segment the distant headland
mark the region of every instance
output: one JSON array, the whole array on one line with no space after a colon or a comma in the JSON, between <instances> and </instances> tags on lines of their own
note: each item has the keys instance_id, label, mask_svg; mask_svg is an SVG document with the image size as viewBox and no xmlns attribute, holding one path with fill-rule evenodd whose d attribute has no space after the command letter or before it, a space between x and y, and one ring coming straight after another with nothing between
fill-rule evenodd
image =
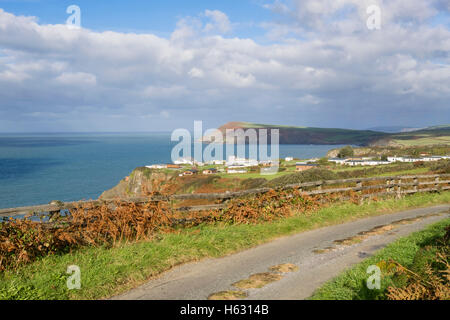
<instances>
[{"instance_id":1,"label":"distant headland","mask_svg":"<svg viewBox=\"0 0 450 320\"><path fill-rule=\"evenodd\" d=\"M226 129L254 129L259 132L262 129L279 129L280 144L305 144L328 145L339 145L346 144L360 146L389 146L396 147L420 145L445 144L450 144L450 125L443 125L430 127L404 132L391 133L371 130L358 130L334 128L324 128L293 126L278 125L260 124L244 122L230 122L221 126L217 130L221 132L225 138ZM211 142L213 138L209 135L202 138L203 142Z\"/></svg>"}]
</instances>

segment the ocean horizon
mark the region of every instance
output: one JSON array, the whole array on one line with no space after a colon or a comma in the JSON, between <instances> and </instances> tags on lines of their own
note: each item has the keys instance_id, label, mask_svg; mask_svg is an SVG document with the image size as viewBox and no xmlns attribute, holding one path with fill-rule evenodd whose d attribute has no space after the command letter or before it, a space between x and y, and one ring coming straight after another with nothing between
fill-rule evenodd
<instances>
[{"instance_id":1,"label":"ocean horizon","mask_svg":"<svg viewBox=\"0 0 450 320\"><path fill-rule=\"evenodd\" d=\"M84 132L54 133L0 133L0 208L7 208L43 204L56 200L65 201L72 201L96 199L106 190L115 186L135 168L158 163L171 163L171 150L178 142L171 142L171 132L135 132L125 133L103 132L94 133ZM301 159L324 157L329 149L340 147L340 145L279 145L280 158L290 156Z\"/></svg>"}]
</instances>

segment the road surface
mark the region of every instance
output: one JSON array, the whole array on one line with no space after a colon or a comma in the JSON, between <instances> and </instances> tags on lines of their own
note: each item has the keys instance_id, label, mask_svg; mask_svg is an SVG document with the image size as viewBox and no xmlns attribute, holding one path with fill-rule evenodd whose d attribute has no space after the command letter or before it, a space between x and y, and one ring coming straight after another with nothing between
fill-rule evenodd
<instances>
[{"instance_id":1,"label":"road surface","mask_svg":"<svg viewBox=\"0 0 450 320\"><path fill-rule=\"evenodd\" d=\"M236 291L245 292L246 299L255 300L263 299L272 300L294 300L309 298L317 288L346 269L368 257L395 240L422 229L431 224L450 216L450 205L440 205L435 207L416 209L358 220L353 222L318 229L278 239L260 246L221 258L204 260L199 262L186 264L176 267L144 285L112 299L123 300L131 299L136 300L204 300L219 292ZM276 280L260 288L249 288L236 287L236 283L257 274L268 274L270 268L282 264L288 264L295 267L296 271L281 274Z\"/></svg>"}]
</instances>

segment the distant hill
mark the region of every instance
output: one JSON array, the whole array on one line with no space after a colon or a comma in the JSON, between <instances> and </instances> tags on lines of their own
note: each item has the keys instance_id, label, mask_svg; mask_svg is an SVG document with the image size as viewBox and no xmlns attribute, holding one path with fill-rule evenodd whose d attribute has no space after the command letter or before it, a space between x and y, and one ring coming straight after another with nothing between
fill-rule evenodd
<instances>
[{"instance_id":1,"label":"distant hill","mask_svg":"<svg viewBox=\"0 0 450 320\"><path fill-rule=\"evenodd\" d=\"M373 127L366 130L368 130L382 132L389 133L393 133L410 132L425 129L423 128L406 127L400 126L382 126L378 127Z\"/></svg>"},{"instance_id":2,"label":"distant hill","mask_svg":"<svg viewBox=\"0 0 450 320\"><path fill-rule=\"evenodd\" d=\"M446 130L450 129L450 125L439 125L437 126L432 126L422 129L425 130Z\"/></svg>"},{"instance_id":3,"label":"distant hill","mask_svg":"<svg viewBox=\"0 0 450 320\"><path fill-rule=\"evenodd\" d=\"M391 134L389 140L389 145L398 146L419 146L434 145L443 144L450 145L450 125L442 125L429 127L423 129L410 132L399 133L395 134Z\"/></svg>"},{"instance_id":4,"label":"distant hill","mask_svg":"<svg viewBox=\"0 0 450 320\"><path fill-rule=\"evenodd\" d=\"M258 132L262 129L279 129L280 135L280 144L315 144L320 145L327 144L331 145L344 144L363 146L404 146L431 144L450 144L450 125L444 125L425 128L410 132L391 133L371 130L357 130L334 128L322 128L278 125L259 124L244 122L230 122L216 129L225 136L226 129L246 129L253 128ZM211 136L205 136L202 141L207 142L212 141Z\"/></svg>"}]
</instances>

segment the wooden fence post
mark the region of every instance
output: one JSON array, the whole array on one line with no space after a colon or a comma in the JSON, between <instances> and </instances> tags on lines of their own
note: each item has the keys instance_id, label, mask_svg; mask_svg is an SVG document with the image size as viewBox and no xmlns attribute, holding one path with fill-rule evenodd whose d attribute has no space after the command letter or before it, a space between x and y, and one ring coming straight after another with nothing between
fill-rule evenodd
<instances>
[{"instance_id":1,"label":"wooden fence post","mask_svg":"<svg viewBox=\"0 0 450 320\"><path fill-rule=\"evenodd\" d=\"M356 186L356 188L362 188L362 181L357 181ZM358 193L361 194L362 192L362 190L358 190Z\"/></svg>"},{"instance_id":2,"label":"wooden fence post","mask_svg":"<svg viewBox=\"0 0 450 320\"><path fill-rule=\"evenodd\" d=\"M407 193L414 193L425 190L430 191L435 191L450 190L447 182L450 174L444 174L440 175L427 175L363 178L308 182L300 184L295 184L284 186L288 189L297 188L301 192L306 192L306 194L338 194L347 193L351 190L358 192L360 202L366 198L370 201L370 197L376 194L383 194L383 188L389 193L396 195L400 198ZM227 203L230 199L257 194L263 194L271 190L270 188L259 188L249 190L232 192L199 194L191 194L164 196L155 196L151 198L140 198L122 199L123 203L134 203L138 204L150 202L167 201L172 206L183 200L196 199L214 200L215 204L219 203ZM72 210L80 205L87 204L93 207L98 207L104 205L108 205L114 207L115 200L96 200L92 201L85 201L66 203L58 201L52 201L50 204L16 208L0 209L0 217L9 217L18 216L28 212L37 213L45 213L51 219L56 219L65 210ZM347 187L327 188L328 185L344 185L356 183L356 187ZM427 186L426 189L420 189L420 185ZM363 185L367 181L374 182L367 185ZM424 179L428 182L421 184L422 179ZM197 208L203 206L194 206L190 208ZM398 184L394 183L398 180ZM208 210L212 208L207 207Z\"/></svg>"},{"instance_id":3,"label":"wooden fence post","mask_svg":"<svg viewBox=\"0 0 450 320\"><path fill-rule=\"evenodd\" d=\"M399 198L400 199L402 195L401 185L402 183L402 179L398 179L397 194L397 198Z\"/></svg>"},{"instance_id":4,"label":"wooden fence post","mask_svg":"<svg viewBox=\"0 0 450 320\"><path fill-rule=\"evenodd\" d=\"M364 198L362 196L362 190L358 190L357 192L359 196L358 202L360 206L361 205L364 203ZM362 188L362 181L357 181L356 184L356 188Z\"/></svg>"},{"instance_id":5,"label":"wooden fence post","mask_svg":"<svg viewBox=\"0 0 450 320\"><path fill-rule=\"evenodd\" d=\"M60 214L60 210L56 211L50 211L49 214L49 220L52 221L59 218Z\"/></svg>"}]
</instances>

